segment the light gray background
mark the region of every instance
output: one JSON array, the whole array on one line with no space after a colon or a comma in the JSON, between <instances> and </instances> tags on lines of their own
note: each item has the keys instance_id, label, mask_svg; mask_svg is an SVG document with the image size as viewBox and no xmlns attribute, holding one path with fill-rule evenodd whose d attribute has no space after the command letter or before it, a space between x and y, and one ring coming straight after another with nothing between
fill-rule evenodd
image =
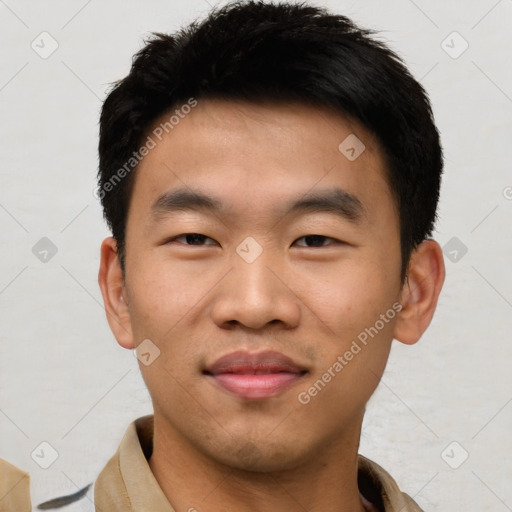
<instances>
[{"instance_id":1,"label":"light gray background","mask_svg":"<svg viewBox=\"0 0 512 512\"><path fill-rule=\"evenodd\" d=\"M106 321L97 280L100 242L108 234L94 190L97 165L98 113L109 84L128 73L131 57L151 31L170 32L208 11L214 0L168 1L0 1L1 70L0 75L1 140L0 243L0 456L30 473L34 504L91 482L114 452L129 422L152 409L133 354L117 346ZM512 44L512 0L429 2L424 0L356 1L333 0L317 2L381 32L381 38L390 43L429 92L445 150L445 169L436 240L458 251L458 260L446 250L447 277L434 320L421 341L412 347L395 342L383 380L369 405L359 451L384 466L426 511L512 511L512 380L510 366L512 358L512 227L512 77L510 51ZM51 444L60 455L49 469L40 469L30 454L43 440ZM32 247L43 237L48 237L59 250L46 264L33 255ZM45 30L58 42L58 49L44 60L30 47L33 40L38 45ZM465 43L455 31L470 45L467 50L455 59ZM470 457L455 470L462 459L466 450Z\"/></svg>"}]
</instances>

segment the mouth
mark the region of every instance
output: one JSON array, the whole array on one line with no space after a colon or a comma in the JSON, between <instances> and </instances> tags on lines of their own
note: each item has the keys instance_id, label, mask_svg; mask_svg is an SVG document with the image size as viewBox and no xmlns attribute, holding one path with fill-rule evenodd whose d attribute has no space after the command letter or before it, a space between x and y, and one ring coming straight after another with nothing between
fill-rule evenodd
<instances>
[{"instance_id":1,"label":"mouth","mask_svg":"<svg viewBox=\"0 0 512 512\"><path fill-rule=\"evenodd\" d=\"M270 351L253 354L247 352L239 351L222 357L201 372L224 390L240 398L254 400L269 398L283 392L301 379L308 373L307 369L281 353Z\"/></svg>"}]
</instances>

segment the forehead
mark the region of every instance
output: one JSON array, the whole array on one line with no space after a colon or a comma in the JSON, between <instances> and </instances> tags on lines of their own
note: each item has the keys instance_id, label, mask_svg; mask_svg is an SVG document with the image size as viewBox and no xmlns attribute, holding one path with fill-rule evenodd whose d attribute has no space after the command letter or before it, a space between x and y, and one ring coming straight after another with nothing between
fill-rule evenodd
<instances>
[{"instance_id":1,"label":"forehead","mask_svg":"<svg viewBox=\"0 0 512 512\"><path fill-rule=\"evenodd\" d=\"M370 216L380 215L382 207L395 208L387 178L385 158L374 136L359 123L327 109L295 103L283 104L269 103L257 104L240 101L210 100L198 100L196 107L180 110L179 105L171 112L160 117L146 134L153 140L154 146L143 159L136 170L132 199L134 209L148 213L162 194L177 189L187 188L213 195L248 215L252 212L259 215L272 210L271 206L329 187L345 190L360 201Z\"/></svg>"}]
</instances>

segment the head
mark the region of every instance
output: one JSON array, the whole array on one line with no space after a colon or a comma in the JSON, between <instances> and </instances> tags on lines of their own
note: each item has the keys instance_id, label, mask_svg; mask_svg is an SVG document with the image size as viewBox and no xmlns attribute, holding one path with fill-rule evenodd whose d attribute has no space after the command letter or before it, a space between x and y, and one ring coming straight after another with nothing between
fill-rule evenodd
<instances>
[{"instance_id":1,"label":"head","mask_svg":"<svg viewBox=\"0 0 512 512\"><path fill-rule=\"evenodd\" d=\"M204 454L243 469L268 470L297 464L338 438L341 431L358 431L365 406L384 370L392 339L414 344L430 323L445 274L439 245L429 238L434 228L442 168L442 153L428 98L423 89L392 51L344 17L307 5L238 2L212 12L207 19L172 35L156 34L135 57L129 75L116 84L105 101L101 115L99 193L113 237L103 241L100 281L110 325L120 345L130 349L149 339L160 357L141 369L155 406L155 417ZM258 353L269 350L284 353L301 369L300 379L268 399L236 396L212 379L209 371L219 357L235 351ZM247 441L256 449L246 454Z\"/></svg>"}]
</instances>

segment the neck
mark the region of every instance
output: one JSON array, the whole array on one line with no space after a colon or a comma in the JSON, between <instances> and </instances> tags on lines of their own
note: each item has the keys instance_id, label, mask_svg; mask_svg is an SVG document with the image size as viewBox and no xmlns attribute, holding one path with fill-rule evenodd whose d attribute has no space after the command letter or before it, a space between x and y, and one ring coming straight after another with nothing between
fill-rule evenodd
<instances>
[{"instance_id":1,"label":"neck","mask_svg":"<svg viewBox=\"0 0 512 512\"><path fill-rule=\"evenodd\" d=\"M370 504L360 495L357 483L357 456L362 418L336 441L327 443L324 449L315 449L314 456L306 457L307 461L279 471L264 472L244 470L227 466L207 455L178 434L166 421L155 414L153 450L149 465L159 485L176 512L198 511L205 512L215 512L219 510L236 510L240 512L288 512L292 509L301 510L314 510L318 512L364 512L372 509Z\"/></svg>"}]
</instances>

